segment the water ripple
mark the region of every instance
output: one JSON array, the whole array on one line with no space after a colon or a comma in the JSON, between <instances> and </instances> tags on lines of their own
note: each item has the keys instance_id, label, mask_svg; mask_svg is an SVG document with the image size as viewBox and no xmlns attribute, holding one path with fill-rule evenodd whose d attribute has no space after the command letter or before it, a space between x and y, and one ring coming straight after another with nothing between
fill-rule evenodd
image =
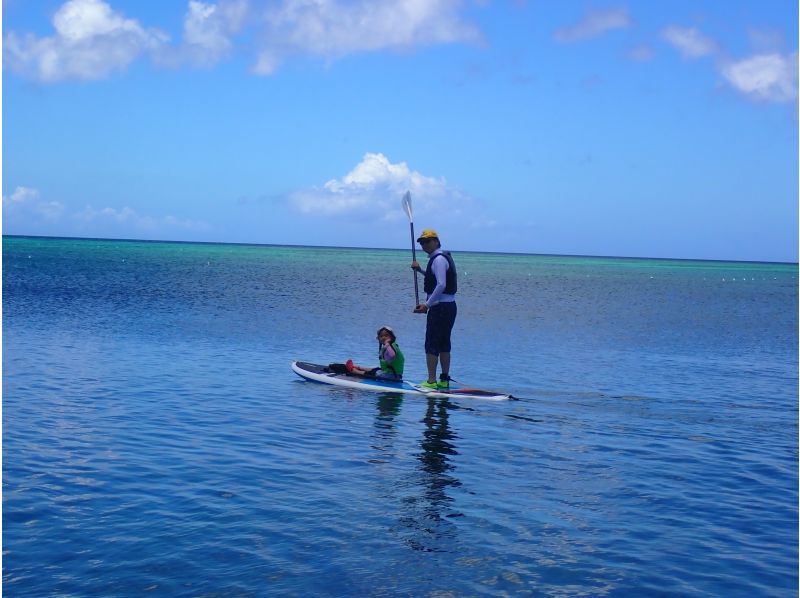
<instances>
[{"instance_id":1,"label":"water ripple","mask_svg":"<svg viewBox=\"0 0 800 598\"><path fill-rule=\"evenodd\" d=\"M398 252L77 241L31 241L4 245L3 344L3 583L7 595L112 595L243 596L278 595L451 596L794 595L797 589L797 312L796 266L697 264L482 255L458 256L466 277L456 334L458 377L509 390L524 399L500 404L367 394L300 382L287 367L291 358L334 361L372 359L374 327L392 313L412 372L424 372L423 322L408 309L408 291L394 270L407 272L407 256ZM770 271L746 287L720 283L749 269ZM364 279L385 290L380 297L362 293Z\"/></svg>"}]
</instances>

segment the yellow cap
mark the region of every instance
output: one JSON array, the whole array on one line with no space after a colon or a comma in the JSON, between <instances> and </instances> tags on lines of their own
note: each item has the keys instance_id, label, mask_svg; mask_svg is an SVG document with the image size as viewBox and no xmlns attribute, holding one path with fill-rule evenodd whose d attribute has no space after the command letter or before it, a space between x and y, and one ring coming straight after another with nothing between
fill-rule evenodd
<instances>
[{"instance_id":1,"label":"yellow cap","mask_svg":"<svg viewBox=\"0 0 800 598\"><path fill-rule=\"evenodd\" d=\"M438 236L437 232L433 229L424 229L421 234L417 240L418 243L426 239L437 239L438 241Z\"/></svg>"}]
</instances>

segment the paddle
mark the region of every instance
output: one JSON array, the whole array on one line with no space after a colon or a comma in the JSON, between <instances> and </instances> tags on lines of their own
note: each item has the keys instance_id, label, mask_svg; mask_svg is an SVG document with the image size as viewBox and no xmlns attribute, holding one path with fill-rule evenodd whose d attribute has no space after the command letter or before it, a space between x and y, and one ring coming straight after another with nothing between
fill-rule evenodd
<instances>
[{"instance_id":1,"label":"paddle","mask_svg":"<svg viewBox=\"0 0 800 598\"><path fill-rule=\"evenodd\" d=\"M415 263L416 261L415 246L415 238L412 207L410 191L406 191L402 199L402 206L409 219L410 223L412 258ZM419 305L419 295L417 275L417 271L415 269L414 272L415 305Z\"/></svg>"}]
</instances>

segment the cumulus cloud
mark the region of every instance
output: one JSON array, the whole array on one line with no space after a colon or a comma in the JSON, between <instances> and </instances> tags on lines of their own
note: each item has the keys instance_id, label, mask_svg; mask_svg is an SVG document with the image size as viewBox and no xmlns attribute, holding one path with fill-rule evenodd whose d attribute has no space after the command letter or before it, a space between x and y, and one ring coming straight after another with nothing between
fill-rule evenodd
<instances>
[{"instance_id":1,"label":"cumulus cloud","mask_svg":"<svg viewBox=\"0 0 800 598\"><path fill-rule=\"evenodd\" d=\"M12 71L45 83L51 83L71 79L94 80L106 77L114 72L124 70L141 54L158 51L167 41L167 35L155 29L145 29L136 20L126 18L101 0L70 0L59 8L52 19L55 35L48 37L38 37L32 34L20 35L10 31L4 39L4 64Z\"/></svg>"},{"instance_id":2,"label":"cumulus cloud","mask_svg":"<svg viewBox=\"0 0 800 598\"><path fill-rule=\"evenodd\" d=\"M358 53L386 50L406 50L422 46L463 42L476 43L482 39L477 28L463 20L459 14L462 3L458 0L361 0L353 2L334 0L285 0L278 6L267 10L260 51L253 69L256 74L271 75L286 58L295 55L309 55L331 60Z\"/></svg>"},{"instance_id":3,"label":"cumulus cloud","mask_svg":"<svg viewBox=\"0 0 800 598\"><path fill-rule=\"evenodd\" d=\"M38 190L22 186L17 186L14 192L9 196L3 196L3 207L8 209L28 203L37 199L39 195Z\"/></svg>"},{"instance_id":4,"label":"cumulus cloud","mask_svg":"<svg viewBox=\"0 0 800 598\"><path fill-rule=\"evenodd\" d=\"M599 37L615 29L623 29L631 27L632 21L626 8L591 10L576 24L556 30L554 35L555 39L561 42L574 42Z\"/></svg>"},{"instance_id":5,"label":"cumulus cloud","mask_svg":"<svg viewBox=\"0 0 800 598\"><path fill-rule=\"evenodd\" d=\"M414 199L415 213L426 213L438 208L446 208L458 212L462 205L471 201L467 196L448 186L446 179L427 176L410 169L405 162L393 164L382 153L367 153L359 164L341 179L330 180L320 188L312 188L292 193L289 197L290 204L301 213L325 216L346 216L359 215L389 219L404 217L400 203L402 195L408 190Z\"/></svg>"},{"instance_id":6,"label":"cumulus cloud","mask_svg":"<svg viewBox=\"0 0 800 598\"><path fill-rule=\"evenodd\" d=\"M249 12L248 0L224 0L216 4L191 0L183 24L183 38L180 46L174 49L164 48L157 57L159 63L171 66L179 66L184 63L200 67L211 67L232 54L234 46L234 37L244 28Z\"/></svg>"},{"instance_id":7,"label":"cumulus cloud","mask_svg":"<svg viewBox=\"0 0 800 598\"><path fill-rule=\"evenodd\" d=\"M42 200L37 189L21 186L17 186L14 192L8 196L3 196L3 208L6 218L12 221L22 219L29 219L44 220L52 222L58 220L64 211L64 205L57 201L48 201Z\"/></svg>"},{"instance_id":8,"label":"cumulus cloud","mask_svg":"<svg viewBox=\"0 0 800 598\"><path fill-rule=\"evenodd\" d=\"M223 0L216 4L190 0L183 24L183 38L179 46L170 46L168 35L157 29L146 29L135 20L124 17L103 0L69 0L55 13L52 23L56 33L48 38L10 33L4 39L5 64L13 71L44 83L53 83L69 79L98 80L125 69L139 57L146 55L158 64L176 67L186 63L201 67L213 66L233 52L235 35L243 29L248 15L249 7L247 0Z\"/></svg>"},{"instance_id":9,"label":"cumulus cloud","mask_svg":"<svg viewBox=\"0 0 800 598\"><path fill-rule=\"evenodd\" d=\"M52 20L54 34L46 37L10 32L4 37L4 64L11 71L44 83L53 83L68 80L98 80L125 69L139 57L148 56L159 65L177 67L187 64L197 67L210 67L233 54L238 38L248 27L252 29L252 44L257 50L252 69L255 74L269 75L292 56L310 56L330 61L352 54L389 50L402 51L437 44L481 42L480 30L461 17L464 0L278 0L251 7L249 0L189 1L183 23L182 39L176 44L170 44L169 36L161 30L148 28L116 11L105 0L69 0L58 9Z\"/></svg>"},{"instance_id":10,"label":"cumulus cloud","mask_svg":"<svg viewBox=\"0 0 800 598\"><path fill-rule=\"evenodd\" d=\"M798 53L786 56L777 53L756 55L742 60L728 63L723 66L721 72L725 79L738 91L755 100L773 102L789 102L797 99L798 79Z\"/></svg>"},{"instance_id":11,"label":"cumulus cloud","mask_svg":"<svg viewBox=\"0 0 800 598\"><path fill-rule=\"evenodd\" d=\"M697 58L709 55L715 53L718 47L716 42L712 39L703 35L700 31L695 28L691 28L675 26L669 26L662 31L662 38L678 50L684 58Z\"/></svg>"}]
</instances>

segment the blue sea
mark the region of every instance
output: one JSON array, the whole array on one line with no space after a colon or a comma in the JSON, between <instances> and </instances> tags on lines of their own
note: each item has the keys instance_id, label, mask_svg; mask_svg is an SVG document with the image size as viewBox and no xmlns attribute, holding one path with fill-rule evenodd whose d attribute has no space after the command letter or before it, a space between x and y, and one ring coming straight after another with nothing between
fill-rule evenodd
<instances>
[{"instance_id":1,"label":"blue sea","mask_svg":"<svg viewBox=\"0 0 800 598\"><path fill-rule=\"evenodd\" d=\"M415 382L424 379L424 316L413 314L414 290L409 251L7 237L2 246L3 470L3 589L5 596L796 596L798 592L798 264L710 262L453 252L460 274L451 376L464 383L511 393L519 399L501 402L371 393L304 382L290 370L290 361L377 363L376 329L391 324L406 355L406 375Z\"/></svg>"}]
</instances>

